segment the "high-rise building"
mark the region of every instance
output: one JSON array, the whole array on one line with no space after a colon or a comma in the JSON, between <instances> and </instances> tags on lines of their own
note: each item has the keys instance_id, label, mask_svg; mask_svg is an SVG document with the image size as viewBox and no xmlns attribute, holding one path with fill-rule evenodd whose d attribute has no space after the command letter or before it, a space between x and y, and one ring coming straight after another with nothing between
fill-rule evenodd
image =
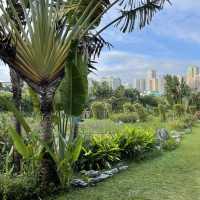
<instances>
[{"instance_id":1,"label":"high-rise building","mask_svg":"<svg viewBox=\"0 0 200 200\"><path fill-rule=\"evenodd\" d=\"M145 79L135 79L133 83L133 88L138 90L139 91L143 93L146 89L146 83Z\"/></svg>"},{"instance_id":2,"label":"high-rise building","mask_svg":"<svg viewBox=\"0 0 200 200\"><path fill-rule=\"evenodd\" d=\"M199 90L200 86L200 79L199 68L196 66L189 66L188 70L187 71L186 78L186 82L191 89L195 90Z\"/></svg>"},{"instance_id":3,"label":"high-rise building","mask_svg":"<svg viewBox=\"0 0 200 200\"><path fill-rule=\"evenodd\" d=\"M148 70L147 74L146 83L146 90L150 92L157 91L159 91L159 82L157 78L157 74L155 70Z\"/></svg>"},{"instance_id":4,"label":"high-rise building","mask_svg":"<svg viewBox=\"0 0 200 200\"><path fill-rule=\"evenodd\" d=\"M109 86L111 88L114 90L115 90L122 85L121 79L120 78L110 77L105 77L101 79L100 82L106 82Z\"/></svg>"}]
</instances>

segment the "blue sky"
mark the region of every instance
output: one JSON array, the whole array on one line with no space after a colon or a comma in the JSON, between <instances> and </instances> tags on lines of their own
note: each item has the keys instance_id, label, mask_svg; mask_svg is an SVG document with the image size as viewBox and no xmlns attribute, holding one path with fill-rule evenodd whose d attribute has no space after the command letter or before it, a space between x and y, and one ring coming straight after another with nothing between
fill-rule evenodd
<instances>
[{"instance_id":1,"label":"blue sky","mask_svg":"<svg viewBox=\"0 0 200 200\"><path fill-rule=\"evenodd\" d=\"M97 65L98 71L91 77L98 78L105 76L113 76L120 77L125 82L132 82L134 78L140 78L145 77L146 69L156 69L161 75L166 73L183 74L185 73L189 65L196 65L200 67L200 11L200 0L170 0L174 4L171 6L166 6L164 10L156 14L150 26L146 27L142 30L137 30L133 33L125 34L120 33L117 29L111 28L104 33L104 38L108 41L112 43L114 47L110 50L104 50ZM3 66L0 65L0 81L9 81L9 70ZM115 13L111 13L108 17L113 18ZM109 18L105 18L104 23L105 21Z\"/></svg>"},{"instance_id":2,"label":"blue sky","mask_svg":"<svg viewBox=\"0 0 200 200\"><path fill-rule=\"evenodd\" d=\"M167 73L185 74L186 70L189 65L195 65L200 66L200 11L200 1L196 0L191 1L189 0L172 0L172 6L166 6L164 10L157 14L154 18L150 26L146 27L141 31L137 30L135 32L127 34L123 34L115 29L111 29L104 34L104 38L109 41L114 45L114 48L109 51L105 49L99 60L98 68L98 72L91 77L98 78L105 76L118 76L124 81L131 83L134 78L140 78L144 77L148 68L155 69L162 75Z\"/></svg>"}]
</instances>

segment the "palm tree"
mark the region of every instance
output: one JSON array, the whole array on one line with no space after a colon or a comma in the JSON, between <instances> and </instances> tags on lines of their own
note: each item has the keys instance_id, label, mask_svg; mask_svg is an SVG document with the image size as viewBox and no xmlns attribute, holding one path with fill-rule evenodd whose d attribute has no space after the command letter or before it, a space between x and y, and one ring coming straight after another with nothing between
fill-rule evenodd
<instances>
[{"instance_id":1,"label":"palm tree","mask_svg":"<svg viewBox=\"0 0 200 200\"><path fill-rule=\"evenodd\" d=\"M1 52L0 47L0 57L13 68L29 85L33 89L40 95L42 119L41 124L42 129L41 134L41 139L51 146L52 130L52 113L53 109L52 104L53 97L58 86L64 75L65 67L69 58L72 44L76 41L80 41L92 28L98 24L102 17L104 15L118 4L122 8L120 12L120 16L115 19L104 27L97 31L96 36L98 36L105 30L112 25L118 25L122 32L133 31L137 24L141 28L150 23L154 14L162 9L164 4L167 0L117 0L111 2L108 0L79 0L57 1L49 0L29 1L30 10L26 10L26 5L24 0L20 0L23 10L26 22L26 26L23 25L11 0L8 0L9 4L11 8L13 16L17 22L17 26L13 19L6 11L3 1L1 0L0 9L3 14L0 20L0 24L4 29L3 31L7 41L6 51ZM48 175L48 159L43 159L43 165Z\"/></svg>"}]
</instances>

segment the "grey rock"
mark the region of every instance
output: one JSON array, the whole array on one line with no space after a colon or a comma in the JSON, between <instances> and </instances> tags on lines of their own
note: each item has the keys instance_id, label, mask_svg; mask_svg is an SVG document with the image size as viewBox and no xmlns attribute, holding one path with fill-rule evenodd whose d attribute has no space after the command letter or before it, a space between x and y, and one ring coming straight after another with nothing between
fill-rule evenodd
<instances>
[{"instance_id":1,"label":"grey rock","mask_svg":"<svg viewBox=\"0 0 200 200\"><path fill-rule=\"evenodd\" d=\"M162 146L158 145L156 145L155 148L159 151L163 150L162 149Z\"/></svg>"},{"instance_id":2,"label":"grey rock","mask_svg":"<svg viewBox=\"0 0 200 200\"><path fill-rule=\"evenodd\" d=\"M72 186L80 188L84 188L88 186L88 183L80 179L74 179L71 183Z\"/></svg>"},{"instance_id":3,"label":"grey rock","mask_svg":"<svg viewBox=\"0 0 200 200\"><path fill-rule=\"evenodd\" d=\"M110 170L113 174L116 174L120 171L116 168L112 168L114 169Z\"/></svg>"},{"instance_id":4,"label":"grey rock","mask_svg":"<svg viewBox=\"0 0 200 200\"><path fill-rule=\"evenodd\" d=\"M108 170L110 171L105 171L102 173L110 176L113 176L112 170Z\"/></svg>"},{"instance_id":5,"label":"grey rock","mask_svg":"<svg viewBox=\"0 0 200 200\"><path fill-rule=\"evenodd\" d=\"M128 169L128 166L122 166L118 168L120 172L121 171L124 171Z\"/></svg>"},{"instance_id":6,"label":"grey rock","mask_svg":"<svg viewBox=\"0 0 200 200\"><path fill-rule=\"evenodd\" d=\"M167 130L163 128L162 129L158 129L156 132L156 139L158 143L162 143L168 140L169 138L169 134Z\"/></svg>"},{"instance_id":7,"label":"grey rock","mask_svg":"<svg viewBox=\"0 0 200 200\"><path fill-rule=\"evenodd\" d=\"M111 175L105 174L103 173L97 177L93 178L91 178L89 179L89 183L92 184L102 182L102 181L111 177Z\"/></svg>"},{"instance_id":8,"label":"grey rock","mask_svg":"<svg viewBox=\"0 0 200 200\"><path fill-rule=\"evenodd\" d=\"M100 175L100 172L99 171L91 170L90 171L86 171L85 170L84 175L87 176L91 178L94 178Z\"/></svg>"}]
</instances>

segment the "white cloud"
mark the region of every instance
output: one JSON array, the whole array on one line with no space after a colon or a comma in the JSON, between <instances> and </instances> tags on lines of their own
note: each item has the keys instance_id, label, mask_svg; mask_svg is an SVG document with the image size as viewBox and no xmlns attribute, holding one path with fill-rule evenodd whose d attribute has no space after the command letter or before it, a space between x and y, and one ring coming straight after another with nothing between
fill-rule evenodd
<instances>
[{"instance_id":1,"label":"white cloud","mask_svg":"<svg viewBox=\"0 0 200 200\"><path fill-rule=\"evenodd\" d=\"M98 70L95 75L90 75L94 78L99 78L105 76L113 76L120 77L123 81L127 81L131 84L135 78L145 78L147 70L149 69L153 69L157 70L160 75L166 74L168 73L173 74L171 73L178 74L185 74L187 67L192 64L195 64L200 66L200 60L168 59L155 58L148 55L137 54L127 53L129 52L115 51L112 51L108 52L104 52L101 57L99 61L98 68L97 66Z\"/></svg>"}]
</instances>

